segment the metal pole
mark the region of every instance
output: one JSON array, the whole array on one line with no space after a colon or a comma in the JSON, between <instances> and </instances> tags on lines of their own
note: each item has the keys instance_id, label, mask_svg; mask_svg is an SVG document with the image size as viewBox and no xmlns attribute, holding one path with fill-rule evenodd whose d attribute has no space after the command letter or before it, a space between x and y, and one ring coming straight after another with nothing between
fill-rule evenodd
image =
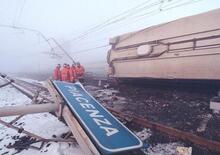
<instances>
[{"instance_id":1,"label":"metal pole","mask_svg":"<svg viewBox=\"0 0 220 155\"><path fill-rule=\"evenodd\" d=\"M74 64L76 64L76 63L66 50L54 39L56 38L51 38L51 40L53 40L58 46L66 55L67 57L71 59Z\"/></svg>"},{"instance_id":2,"label":"metal pole","mask_svg":"<svg viewBox=\"0 0 220 155\"><path fill-rule=\"evenodd\" d=\"M56 104L49 103L47 104L42 104L36 105L38 104L30 105L15 106L1 107L0 110L0 117L12 116L19 115L31 114L35 113L52 112L58 111L58 107L60 107Z\"/></svg>"}]
</instances>

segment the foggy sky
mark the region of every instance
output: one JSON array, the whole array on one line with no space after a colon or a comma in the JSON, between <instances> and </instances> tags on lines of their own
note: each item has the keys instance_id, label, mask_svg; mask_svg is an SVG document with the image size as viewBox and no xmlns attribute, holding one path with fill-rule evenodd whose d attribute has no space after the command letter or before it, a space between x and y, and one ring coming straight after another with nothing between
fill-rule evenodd
<instances>
[{"instance_id":1,"label":"foggy sky","mask_svg":"<svg viewBox=\"0 0 220 155\"><path fill-rule=\"evenodd\" d=\"M106 53L110 47L102 48L87 52L74 54L75 52L107 44L110 37L148 27L154 25L174 20L179 18L204 12L215 9L220 7L220 0L204 0L194 4L188 5L167 11L162 11L156 15L143 18L137 21L133 21L130 19L106 28L101 31L91 34L85 39L78 41L74 41L73 39L90 28L105 21L110 18L115 16L146 1L146 0L72 0L0 0L0 25L4 25L19 26L34 29L39 31L48 38L52 37L62 44L66 51L70 53L74 60L79 61L84 64L87 70L99 71L104 73L107 65L106 62ZM55 48L55 51L61 55L63 59L55 59L48 54L50 48L43 38L39 34L29 31L19 30L0 26L0 72L8 73L29 72L40 73L51 72L56 64L65 62L72 63L62 52L59 48ZM162 6L172 2L172 0L165 0ZM150 4L159 0L148 0ZM51 40L50 42L52 46L56 46ZM66 42L71 39L73 41Z\"/></svg>"}]
</instances>

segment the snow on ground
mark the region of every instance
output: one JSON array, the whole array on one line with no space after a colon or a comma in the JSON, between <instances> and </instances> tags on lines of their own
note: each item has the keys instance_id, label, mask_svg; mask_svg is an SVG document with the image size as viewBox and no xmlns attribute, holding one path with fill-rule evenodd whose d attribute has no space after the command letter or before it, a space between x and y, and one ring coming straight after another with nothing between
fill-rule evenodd
<instances>
[{"instance_id":1,"label":"snow on ground","mask_svg":"<svg viewBox=\"0 0 220 155\"><path fill-rule=\"evenodd\" d=\"M154 146L151 146L144 152L148 155L178 155L177 150L176 152L176 148L179 146L182 146L183 144L176 142L172 143L170 143L158 144Z\"/></svg>"},{"instance_id":2,"label":"snow on ground","mask_svg":"<svg viewBox=\"0 0 220 155\"><path fill-rule=\"evenodd\" d=\"M69 128L65 124L60 121L54 116L49 113L43 113L39 114L26 115L24 116L14 124L15 126L22 127L26 130L33 133L43 137L44 138L53 138L53 136L60 137L64 133L68 132ZM39 155L37 154L52 155L78 155L83 154L82 151L77 144L65 143L60 142L58 143L54 142L50 142L44 146L41 150L28 149L21 152L16 155L28 155L32 154ZM0 107L22 105L31 103L31 100L14 88L9 85L0 89ZM15 141L13 136L17 136L21 137L25 134L20 134L16 131L12 129L6 127L0 124L0 154L11 155L17 151L14 149L9 149L5 147L10 144L9 143L13 144ZM15 118L15 116L10 117L6 117L0 118L3 120L9 122ZM36 143L35 145L40 145L40 143L38 144Z\"/></svg>"},{"instance_id":3,"label":"snow on ground","mask_svg":"<svg viewBox=\"0 0 220 155\"><path fill-rule=\"evenodd\" d=\"M143 141L147 140L152 134L152 131L149 129L144 128L143 130L139 132L135 132L136 135Z\"/></svg>"},{"instance_id":4,"label":"snow on ground","mask_svg":"<svg viewBox=\"0 0 220 155\"><path fill-rule=\"evenodd\" d=\"M176 150L177 147L182 146L183 146L183 144L179 142L163 143L154 144L154 145L148 143L149 139L153 134L153 132L149 129L144 128L143 130L138 132L134 132L143 142L144 146L143 144L143 149L142 149L145 154L150 155L179 155Z\"/></svg>"},{"instance_id":5,"label":"snow on ground","mask_svg":"<svg viewBox=\"0 0 220 155\"><path fill-rule=\"evenodd\" d=\"M2 88L0 88L0 107L6 106L23 105L30 104L31 100L25 96L16 89L10 85L7 86Z\"/></svg>"}]
</instances>

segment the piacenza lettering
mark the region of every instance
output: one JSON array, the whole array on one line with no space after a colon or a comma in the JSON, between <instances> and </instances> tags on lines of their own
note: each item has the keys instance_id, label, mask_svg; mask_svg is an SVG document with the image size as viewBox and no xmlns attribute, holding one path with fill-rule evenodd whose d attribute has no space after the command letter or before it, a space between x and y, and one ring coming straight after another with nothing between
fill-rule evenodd
<instances>
[{"instance_id":1,"label":"piacenza lettering","mask_svg":"<svg viewBox=\"0 0 220 155\"><path fill-rule=\"evenodd\" d=\"M112 123L102 115L100 113L95 107L94 105L90 104L88 100L85 98L83 98L83 95L79 93L79 91L73 86L66 86L64 87L68 88L69 93L71 93L75 98L81 106L89 115L93 120L99 127L101 129L105 131L106 136L111 136L119 132L120 131L116 128L112 127Z\"/></svg>"}]
</instances>

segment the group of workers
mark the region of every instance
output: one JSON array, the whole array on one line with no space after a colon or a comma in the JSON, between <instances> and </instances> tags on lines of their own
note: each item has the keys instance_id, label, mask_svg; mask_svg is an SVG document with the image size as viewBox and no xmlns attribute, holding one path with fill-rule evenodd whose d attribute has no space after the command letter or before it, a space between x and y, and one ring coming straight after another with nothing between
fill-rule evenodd
<instances>
[{"instance_id":1,"label":"group of workers","mask_svg":"<svg viewBox=\"0 0 220 155\"><path fill-rule=\"evenodd\" d=\"M61 66L59 63L56 67L54 71L53 78L54 80L58 80L62 81L71 82L73 83L77 81L84 82L84 76L85 70L84 68L80 63L72 64L71 68L70 65L65 63L63 66L62 70L61 67Z\"/></svg>"}]
</instances>

